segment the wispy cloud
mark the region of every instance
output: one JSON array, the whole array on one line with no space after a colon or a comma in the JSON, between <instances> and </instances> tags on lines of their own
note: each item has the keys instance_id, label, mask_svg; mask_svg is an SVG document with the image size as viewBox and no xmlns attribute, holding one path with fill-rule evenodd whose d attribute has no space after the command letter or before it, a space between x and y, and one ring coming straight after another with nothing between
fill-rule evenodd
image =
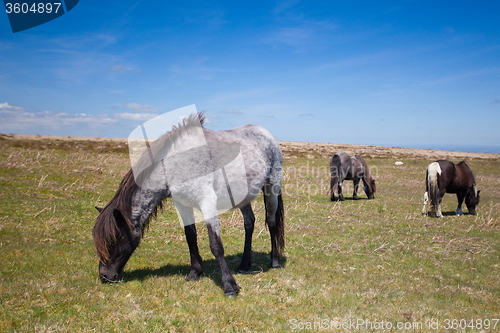
<instances>
[{"instance_id":1,"label":"wispy cloud","mask_svg":"<svg viewBox=\"0 0 500 333\"><path fill-rule=\"evenodd\" d=\"M178 76L180 75L184 76L193 75L203 80L209 80L213 78L216 74L221 73L228 73L239 72L239 70L230 69L226 68L214 67L207 64L211 61L207 58L203 58L187 64L174 64L168 69L170 73Z\"/></svg>"},{"instance_id":2,"label":"wispy cloud","mask_svg":"<svg viewBox=\"0 0 500 333\"><path fill-rule=\"evenodd\" d=\"M120 64L121 65L115 65L108 67L107 71L108 70L110 72L121 73L125 73L129 72L134 73L138 73L138 71L134 69Z\"/></svg>"},{"instance_id":3,"label":"wispy cloud","mask_svg":"<svg viewBox=\"0 0 500 333\"><path fill-rule=\"evenodd\" d=\"M299 0L280 0L279 2L278 0L274 11L276 13L282 13L292 8L300 2Z\"/></svg>"},{"instance_id":4,"label":"wispy cloud","mask_svg":"<svg viewBox=\"0 0 500 333\"><path fill-rule=\"evenodd\" d=\"M140 72L126 62L121 56L108 51L110 46L119 42L118 38L114 35L110 34L93 34L76 35L45 39L34 46L35 50L39 55L39 60L53 64L45 68L48 74L60 80L76 84L85 84L94 80L98 77L102 78L102 73L107 72L111 74L131 72L136 73Z\"/></svg>"},{"instance_id":5,"label":"wispy cloud","mask_svg":"<svg viewBox=\"0 0 500 333\"><path fill-rule=\"evenodd\" d=\"M149 113L153 112L157 113L159 110L156 108L152 106L148 105L143 105L136 103L129 103L124 106L125 108L135 110L141 112L145 112Z\"/></svg>"},{"instance_id":6,"label":"wispy cloud","mask_svg":"<svg viewBox=\"0 0 500 333\"><path fill-rule=\"evenodd\" d=\"M217 113L222 114L227 114L236 115L240 115L244 114L241 110L235 109L229 109L221 111L220 111Z\"/></svg>"},{"instance_id":7,"label":"wispy cloud","mask_svg":"<svg viewBox=\"0 0 500 333\"><path fill-rule=\"evenodd\" d=\"M420 83L421 86L433 86L461 80L480 76L487 75L500 72L500 66L495 68L491 68L480 70L474 70L457 74L446 76L425 81Z\"/></svg>"},{"instance_id":8,"label":"wispy cloud","mask_svg":"<svg viewBox=\"0 0 500 333\"><path fill-rule=\"evenodd\" d=\"M6 102L0 104L0 132L8 132L22 130L27 132L39 129L47 131L56 130L60 130L66 127L72 127L84 124L89 127L117 124L117 120L105 115L91 115L83 113L72 114L60 113L51 110L40 112L33 112L27 111L24 107Z\"/></svg>"},{"instance_id":9,"label":"wispy cloud","mask_svg":"<svg viewBox=\"0 0 500 333\"><path fill-rule=\"evenodd\" d=\"M115 113L112 117L119 119L131 120L142 121L146 121L158 116L157 114L153 113Z\"/></svg>"},{"instance_id":10,"label":"wispy cloud","mask_svg":"<svg viewBox=\"0 0 500 333\"><path fill-rule=\"evenodd\" d=\"M252 89L238 91L224 92L217 95L211 98L207 102L208 104L219 105L227 103L233 104L236 100L239 103L248 99L262 98L271 95L279 89L267 88L256 88Z\"/></svg>"},{"instance_id":11,"label":"wispy cloud","mask_svg":"<svg viewBox=\"0 0 500 333\"><path fill-rule=\"evenodd\" d=\"M445 31L450 34L453 34L457 31L453 28L448 26L446 28L445 26Z\"/></svg>"},{"instance_id":12,"label":"wispy cloud","mask_svg":"<svg viewBox=\"0 0 500 333\"><path fill-rule=\"evenodd\" d=\"M324 48L325 42L331 38L331 34L339 27L327 21L319 21L296 19L294 19L289 21L288 26L279 27L270 33L270 35L262 39L263 43L271 45L275 47L282 45L289 46L300 52L305 52L309 50L317 50L318 47Z\"/></svg>"},{"instance_id":13,"label":"wispy cloud","mask_svg":"<svg viewBox=\"0 0 500 333\"><path fill-rule=\"evenodd\" d=\"M265 41L271 44L283 44L297 48L304 46L313 38L314 34L314 30L310 28L304 27L290 27L288 28L281 28L274 32L269 38L265 39Z\"/></svg>"},{"instance_id":14,"label":"wispy cloud","mask_svg":"<svg viewBox=\"0 0 500 333\"><path fill-rule=\"evenodd\" d=\"M310 72L321 72L329 70L343 69L347 68L364 66L376 64L384 62L389 62L396 58L400 57L406 52L398 50L384 50L376 53L372 53L362 54L344 58L339 59L326 63L311 68Z\"/></svg>"},{"instance_id":15,"label":"wispy cloud","mask_svg":"<svg viewBox=\"0 0 500 333\"><path fill-rule=\"evenodd\" d=\"M228 22L224 17L226 15L224 11L219 9L213 9L209 10L205 9L197 12L192 16L186 17L186 21L195 23L200 24L200 23L212 29L219 28Z\"/></svg>"}]
</instances>

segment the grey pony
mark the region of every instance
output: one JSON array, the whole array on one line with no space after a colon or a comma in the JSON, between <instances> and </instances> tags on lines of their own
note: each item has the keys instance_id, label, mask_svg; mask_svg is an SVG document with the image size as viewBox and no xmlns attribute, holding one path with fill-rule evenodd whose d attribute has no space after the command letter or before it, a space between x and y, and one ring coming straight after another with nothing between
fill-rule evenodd
<instances>
[{"instance_id":1,"label":"grey pony","mask_svg":"<svg viewBox=\"0 0 500 333\"><path fill-rule=\"evenodd\" d=\"M221 268L224 295L236 295L240 289L229 269L224 257L224 250L221 239L218 211L222 206L218 198L228 194L227 177L231 177L231 169L227 170L227 174L214 171L221 166L222 161L229 161L234 155L234 149L227 149L223 147L236 147L242 158L246 175L245 184L240 184L248 193L238 202L231 200L232 208L239 208L243 215L245 232L245 245L241 263L238 269L241 273L248 271L251 265L251 243L255 220L250 202L263 190L267 222L271 237L271 267L280 268L279 255L283 253L284 245L284 211L281 190L283 156L277 140L264 128L254 125L245 125L226 131L214 131L203 128L204 115L200 113L186 119L177 127L152 143L149 152L155 162L148 161L147 152L127 174L122 181L115 195L105 207L100 209L93 232L94 242L99 259L99 275L102 282L115 282L120 280L122 271L126 263L139 244L146 225L162 206L165 199L172 197L183 222L191 259L191 270L186 280L197 280L203 274L203 265L198 249L193 208L199 210L202 214L208 230L210 247ZM171 153L183 146L183 140L188 137L193 142L205 140L208 150L192 149L180 160L173 157ZM185 176L194 172L198 177ZM133 170L140 170L139 174L134 174ZM232 184L232 188L238 188L238 184ZM164 156L161 160L153 157ZM205 155L209 158L199 158Z\"/></svg>"}]
</instances>

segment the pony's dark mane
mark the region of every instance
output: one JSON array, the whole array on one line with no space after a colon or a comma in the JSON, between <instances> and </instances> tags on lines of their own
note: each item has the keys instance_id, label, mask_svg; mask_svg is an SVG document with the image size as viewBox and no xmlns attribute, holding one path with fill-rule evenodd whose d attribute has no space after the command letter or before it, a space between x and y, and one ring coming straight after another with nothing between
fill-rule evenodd
<instances>
[{"instance_id":1,"label":"pony's dark mane","mask_svg":"<svg viewBox=\"0 0 500 333\"><path fill-rule=\"evenodd\" d=\"M97 254L101 262L106 262L109 258L109 247L116 241L119 234L119 229L114 214L115 209L119 210L127 223L131 228L130 220L131 210L131 203L132 197L138 187L135 181L132 170L129 170L121 182L114 196L102 210L97 218L93 231L93 239Z\"/></svg>"},{"instance_id":2,"label":"pony's dark mane","mask_svg":"<svg viewBox=\"0 0 500 333\"><path fill-rule=\"evenodd\" d=\"M466 162L465 158L464 160L463 160L456 164L457 166L459 165L463 165L469 169L470 171L470 168Z\"/></svg>"},{"instance_id":3,"label":"pony's dark mane","mask_svg":"<svg viewBox=\"0 0 500 333\"><path fill-rule=\"evenodd\" d=\"M102 210L97 218L93 231L94 244L100 261L104 263L109 259L109 249L116 241L119 234L119 229L114 214L114 210L119 210L126 222L129 228L134 228L130 221L131 217L132 201L133 195L139 188L134 177L133 169L130 169L122 180L114 196ZM154 154L164 147L169 148L176 139L187 130L195 126L202 126L205 120L204 111L191 115L176 126L173 126L172 130L168 132L153 142L150 147ZM157 213L163 209L163 200L154 209L151 214L147 217L146 221L142 226L141 233L144 233L151 219L156 217ZM149 161L149 155L145 151L136 163L144 165ZM139 177L148 173L143 171ZM144 168L148 170L155 165Z\"/></svg>"}]
</instances>

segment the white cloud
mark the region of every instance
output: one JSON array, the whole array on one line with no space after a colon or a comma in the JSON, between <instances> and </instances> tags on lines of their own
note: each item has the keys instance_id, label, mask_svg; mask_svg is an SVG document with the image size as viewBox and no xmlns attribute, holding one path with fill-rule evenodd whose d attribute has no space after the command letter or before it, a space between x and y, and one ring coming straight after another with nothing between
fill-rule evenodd
<instances>
[{"instance_id":1,"label":"white cloud","mask_svg":"<svg viewBox=\"0 0 500 333\"><path fill-rule=\"evenodd\" d=\"M7 102L3 103L0 103L0 114L6 113L10 113L21 112L25 110L22 107L11 104Z\"/></svg>"},{"instance_id":2,"label":"white cloud","mask_svg":"<svg viewBox=\"0 0 500 333\"><path fill-rule=\"evenodd\" d=\"M137 103L129 103L124 106L124 107L128 109L136 110L136 111L149 113L153 112L157 113L159 110L156 108L152 106L148 105L141 105Z\"/></svg>"},{"instance_id":3,"label":"white cloud","mask_svg":"<svg viewBox=\"0 0 500 333\"><path fill-rule=\"evenodd\" d=\"M0 104L0 132L9 133L14 131L31 132L40 130L45 132L49 131L60 131L67 127L69 132L71 128L80 127L83 123L90 127L110 125L117 123L118 121L106 115L90 115L83 113L74 114L60 113L54 111L32 112L26 110L21 106L6 102Z\"/></svg>"},{"instance_id":4,"label":"white cloud","mask_svg":"<svg viewBox=\"0 0 500 333\"><path fill-rule=\"evenodd\" d=\"M146 121L153 118L157 116L157 114L153 113L118 113L114 114L114 117L120 119L131 120Z\"/></svg>"}]
</instances>

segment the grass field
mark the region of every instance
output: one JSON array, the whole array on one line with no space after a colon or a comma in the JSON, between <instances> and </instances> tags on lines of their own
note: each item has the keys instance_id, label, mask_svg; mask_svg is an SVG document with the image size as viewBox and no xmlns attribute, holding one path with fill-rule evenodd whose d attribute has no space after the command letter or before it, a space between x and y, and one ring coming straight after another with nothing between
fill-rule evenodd
<instances>
[{"instance_id":1,"label":"grass field","mask_svg":"<svg viewBox=\"0 0 500 333\"><path fill-rule=\"evenodd\" d=\"M261 197L253 203L257 221L254 236L253 273L234 276L242 289L237 299L223 297L219 268L209 249L207 233L203 225L198 225L200 251L204 260L205 276L196 282L185 282L189 267L188 247L171 201L150 227L140 246L126 265L122 283L104 285L99 282L96 257L91 236L97 212L94 205L104 205L113 195L129 164L124 144L77 141L17 140L0 137L0 332L195 332L244 331L425 332L450 332L447 327L461 324L465 332L500 332L500 282L500 156L494 155L489 159L469 158L468 162L475 175L482 196L477 215L455 216L456 196L448 194L443 198L443 219L421 217L425 170L431 159L417 159L410 154L398 157L405 165L394 166L395 159L390 156L366 159L377 181L376 199L368 201L362 192L360 201L331 202L327 195L329 158L290 156L284 162L284 199L286 215L286 256L281 259L282 270L270 270L270 239L263 221L264 208ZM233 271L237 269L243 250L244 230L240 212L230 212L220 217L227 262ZM349 199L352 194L352 184L346 193Z\"/></svg>"}]
</instances>

